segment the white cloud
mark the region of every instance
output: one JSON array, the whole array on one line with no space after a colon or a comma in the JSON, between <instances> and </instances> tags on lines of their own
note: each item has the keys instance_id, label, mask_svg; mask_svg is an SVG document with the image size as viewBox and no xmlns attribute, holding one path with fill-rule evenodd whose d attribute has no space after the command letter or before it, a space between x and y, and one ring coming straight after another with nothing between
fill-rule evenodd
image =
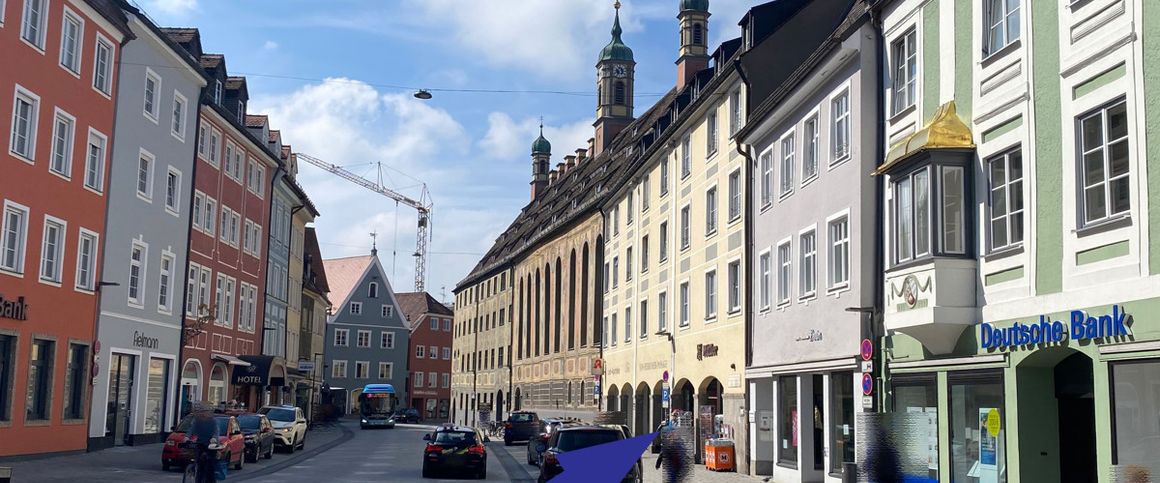
<instances>
[{"instance_id":1,"label":"white cloud","mask_svg":"<svg viewBox=\"0 0 1160 483\"><path fill-rule=\"evenodd\" d=\"M268 51L272 51L277 49L280 45L278 43L272 40L267 40L263 45L263 49Z\"/></svg>"},{"instance_id":2,"label":"white cloud","mask_svg":"<svg viewBox=\"0 0 1160 483\"><path fill-rule=\"evenodd\" d=\"M531 143L539 134L539 120L531 117L525 118L517 122L506 113L493 111L488 118L488 131L478 143L480 148L489 156L496 159L526 159L530 154ZM562 160L563 156L573 153L578 148L586 148L588 138L592 137L593 131L591 120L580 120L575 122L558 125L544 125L544 136L552 144L554 161Z\"/></svg>"},{"instance_id":3,"label":"white cloud","mask_svg":"<svg viewBox=\"0 0 1160 483\"><path fill-rule=\"evenodd\" d=\"M180 17L191 13L197 9L198 0L144 0L143 6L145 11L150 14L157 14L169 17Z\"/></svg>"}]
</instances>

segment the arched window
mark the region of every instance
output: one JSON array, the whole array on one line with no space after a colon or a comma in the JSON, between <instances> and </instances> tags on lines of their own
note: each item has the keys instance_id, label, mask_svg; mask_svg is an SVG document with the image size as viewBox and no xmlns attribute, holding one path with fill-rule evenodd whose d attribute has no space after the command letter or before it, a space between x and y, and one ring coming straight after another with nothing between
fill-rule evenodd
<instances>
[{"instance_id":1,"label":"arched window","mask_svg":"<svg viewBox=\"0 0 1160 483\"><path fill-rule=\"evenodd\" d=\"M368 296L371 298L378 298L378 284L375 282L370 282L368 289Z\"/></svg>"},{"instance_id":2,"label":"arched window","mask_svg":"<svg viewBox=\"0 0 1160 483\"><path fill-rule=\"evenodd\" d=\"M553 352L558 353L561 347L562 319L561 315L562 293L562 272L561 259L557 257L556 264L555 297L553 338Z\"/></svg>"},{"instance_id":3,"label":"arched window","mask_svg":"<svg viewBox=\"0 0 1160 483\"><path fill-rule=\"evenodd\" d=\"M587 243L585 243L582 250L581 265L582 277L581 275L580 314L580 347L586 347L588 343L588 333L589 329L588 318L588 299L589 293L588 289L589 277L589 248ZM583 388L581 392L583 395Z\"/></svg>"},{"instance_id":4,"label":"arched window","mask_svg":"<svg viewBox=\"0 0 1160 483\"><path fill-rule=\"evenodd\" d=\"M224 366L220 364L215 364L211 372L207 401L211 404L217 404L226 400L226 370Z\"/></svg>"},{"instance_id":5,"label":"arched window","mask_svg":"<svg viewBox=\"0 0 1160 483\"><path fill-rule=\"evenodd\" d=\"M692 33L693 38L692 41L693 45L703 45L703 29L701 24L695 23L692 28L693 32Z\"/></svg>"},{"instance_id":6,"label":"arched window","mask_svg":"<svg viewBox=\"0 0 1160 483\"><path fill-rule=\"evenodd\" d=\"M576 266L577 260L575 248L573 249L570 256L569 277L568 295L569 295L568 309L569 313L567 322L568 326L567 347L569 351L575 349L575 332L578 322L576 319L576 306L578 299L576 288Z\"/></svg>"},{"instance_id":7,"label":"arched window","mask_svg":"<svg viewBox=\"0 0 1160 483\"><path fill-rule=\"evenodd\" d=\"M529 327L529 336L527 340L530 342L534 339L534 356L540 356L540 345L538 337L534 337L542 328L541 298L542 288L541 271L537 268L535 283L535 287L534 302L535 306L534 317L534 322L536 330L534 335Z\"/></svg>"},{"instance_id":8,"label":"arched window","mask_svg":"<svg viewBox=\"0 0 1160 483\"><path fill-rule=\"evenodd\" d=\"M619 105L624 105L626 97L626 89L624 81L617 81L614 85L614 98L613 103Z\"/></svg>"},{"instance_id":9,"label":"arched window","mask_svg":"<svg viewBox=\"0 0 1160 483\"><path fill-rule=\"evenodd\" d=\"M552 283L551 264L546 264L544 270L545 275L544 282L544 296L543 317L541 326L542 330L541 334L543 345L543 354L548 355L550 350L551 336L550 332L552 299Z\"/></svg>"},{"instance_id":10,"label":"arched window","mask_svg":"<svg viewBox=\"0 0 1160 483\"><path fill-rule=\"evenodd\" d=\"M521 277L518 282L518 290L516 296L519 304L517 308L519 315L517 321L516 334L520 334L516 337L522 336L524 323L524 309L525 305L524 296L525 291L523 278ZM517 356L516 360L522 360L523 356L523 345L517 342L516 346L517 352Z\"/></svg>"}]
</instances>

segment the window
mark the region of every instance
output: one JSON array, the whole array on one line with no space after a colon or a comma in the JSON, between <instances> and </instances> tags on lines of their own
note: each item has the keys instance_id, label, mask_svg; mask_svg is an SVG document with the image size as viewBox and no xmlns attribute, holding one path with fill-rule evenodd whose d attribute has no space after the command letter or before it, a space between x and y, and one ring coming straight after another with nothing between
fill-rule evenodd
<instances>
[{"instance_id":1,"label":"window","mask_svg":"<svg viewBox=\"0 0 1160 483\"><path fill-rule=\"evenodd\" d=\"M769 251L762 253L759 257L759 269L760 273L759 288L759 294L760 308L764 310L769 308L771 304L771 255Z\"/></svg>"},{"instance_id":2,"label":"window","mask_svg":"<svg viewBox=\"0 0 1160 483\"><path fill-rule=\"evenodd\" d=\"M369 348L370 344L371 330L358 330L357 332L356 347L361 348Z\"/></svg>"},{"instance_id":3,"label":"window","mask_svg":"<svg viewBox=\"0 0 1160 483\"><path fill-rule=\"evenodd\" d=\"M331 377L345 379L347 376L347 361L343 360L333 360L332 363L332 373Z\"/></svg>"},{"instance_id":4,"label":"window","mask_svg":"<svg viewBox=\"0 0 1160 483\"><path fill-rule=\"evenodd\" d=\"M646 235L641 238L641 267L640 269L642 273L646 273L648 271L649 259L649 243L648 236Z\"/></svg>"},{"instance_id":5,"label":"window","mask_svg":"<svg viewBox=\"0 0 1160 483\"><path fill-rule=\"evenodd\" d=\"M66 229L64 221L46 216L44 222L40 269L40 280L56 284L60 284L62 277L62 268Z\"/></svg>"},{"instance_id":6,"label":"window","mask_svg":"<svg viewBox=\"0 0 1160 483\"><path fill-rule=\"evenodd\" d=\"M382 332L380 335L380 347L384 349L394 349L395 343L394 336L394 332Z\"/></svg>"},{"instance_id":7,"label":"window","mask_svg":"<svg viewBox=\"0 0 1160 483\"><path fill-rule=\"evenodd\" d=\"M917 79L917 72L916 31L912 29L891 44L893 84L892 95L892 113L897 114L914 105L916 101Z\"/></svg>"},{"instance_id":8,"label":"window","mask_svg":"<svg viewBox=\"0 0 1160 483\"><path fill-rule=\"evenodd\" d=\"M911 432L921 439L925 434L929 443L921 447L920 454L899 455L905 459L912 460L929 461L933 458L937 459L940 441L938 426L938 392L934 374L921 377L910 376L905 378L896 376L892 376L893 413L913 414L908 420L912 427ZM938 465L932 464L928 470L927 476L930 481L939 481Z\"/></svg>"},{"instance_id":9,"label":"window","mask_svg":"<svg viewBox=\"0 0 1160 483\"><path fill-rule=\"evenodd\" d=\"M449 347L442 347L441 352L441 358L444 360L450 360L451 352L451 348ZM501 353L502 351L502 347L501 349Z\"/></svg>"},{"instance_id":10,"label":"window","mask_svg":"<svg viewBox=\"0 0 1160 483\"><path fill-rule=\"evenodd\" d=\"M632 340L632 311L631 307L625 308L624 331L624 340L626 344Z\"/></svg>"},{"instance_id":11,"label":"window","mask_svg":"<svg viewBox=\"0 0 1160 483\"><path fill-rule=\"evenodd\" d=\"M438 331L439 329L439 319L435 318L431 318L430 321L429 326L429 330L432 331Z\"/></svg>"},{"instance_id":12,"label":"window","mask_svg":"<svg viewBox=\"0 0 1160 483\"><path fill-rule=\"evenodd\" d=\"M82 229L79 231L76 276L76 280L75 284L76 288L84 290L91 290L95 289L94 276L94 267L98 236L98 234Z\"/></svg>"},{"instance_id":13,"label":"window","mask_svg":"<svg viewBox=\"0 0 1160 483\"><path fill-rule=\"evenodd\" d=\"M51 396L54 353L54 342L45 340L33 340L27 371L27 396L26 406L27 420L49 420L49 410L51 406Z\"/></svg>"},{"instance_id":14,"label":"window","mask_svg":"<svg viewBox=\"0 0 1160 483\"><path fill-rule=\"evenodd\" d=\"M219 80L215 80L213 95L214 95L214 102L220 105L222 98L222 82Z\"/></svg>"},{"instance_id":15,"label":"window","mask_svg":"<svg viewBox=\"0 0 1160 483\"><path fill-rule=\"evenodd\" d=\"M812 230L808 232L801 234L799 248L801 258L800 271L800 297L805 298L815 295L816 287L816 233Z\"/></svg>"},{"instance_id":16,"label":"window","mask_svg":"<svg viewBox=\"0 0 1160 483\"><path fill-rule=\"evenodd\" d=\"M211 236L215 235L216 225L216 216L217 208L216 201L212 198L207 198L205 204L205 214L203 222L203 230Z\"/></svg>"},{"instance_id":17,"label":"window","mask_svg":"<svg viewBox=\"0 0 1160 483\"><path fill-rule=\"evenodd\" d=\"M39 114L39 97L17 87L14 102L12 124L12 131L10 141L10 152L15 155L26 160L31 161L35 159L36 138Z\"/></svg>"},{"instance_id":18,"label":"window","mask_svg":"<svg viewBox=\"0 0 1160 483\"><path fill-rule=\"evenodd\" d=\"M46 2L49 0L24 0L21 36L22 39L31 44L36 48L40 50L44 50L46 24L48 15Z\"/></svg>"},{"instance_id":19,"label":"window","mask_svg":"<svg viewBox=\"0 0 1160 483\"><path fill-rule=\"evenodd\" d=\"M235 177L235 161L237 158L237 151L233 142L227 139L225 145L225 153L223 161L224 164L223 169L226 175L230 177Z\"/></svg>"},{"instance_id":20,"label":"window","mask_svg":"<svg viewBox=\"0 0 1160 483\"><path fill-rule=\"evenodd\" d=\"M712 319L716 317L717 313L717 296L716 285L717 281L716 276L717 274L715 269L705 274L705 319Z\"/></svg>"},{"instance_id":21,"label":"window","mask_svg":"<svg viewBox=\"0 0 1160 483\"><path fill-rule=\"evenodd\" d=\"M708 157L712 156L717 152L718 146L718 116L716 107L714 106L713 110L709 113L707 121L707 135L706 152Z\"/></svg>"},{"instance_id":22,"label":"window","mask_svg":"<svg viewBox=\"0 0 1160 483\"><path fill-rule=\"evenodd\" d=\"M52 149L49 170L66 178L71 178L75 133L75 118L57 108L54 123Z\"/></svg>"},{"instance_id":23,"label":"window","mask_svg":"<svg viewBox=\"0 0 1160 483\"><path fill-rule=\"evenodd\" d=\"M619 260L619 257L614 257L612 267L612 287L615 288L618 286Z\"/></svg>"},{"instance_id":24,"label":"window","mask_svg":"<svg viewBox=\"0 0 1160 483\"><path fill-rule=\"evenodd\" d=\"M378 362L378 379L388 380L393 378L393 364L389 362Z\"/></svg>"},{"instance_id":25,"label":"window","mask_svg":"<svg viewBox=\"0 0 1160 483\"><path fill-rule=\"evenodd\" d=\"M694 45L702 45L703 41L703 29L700 23L695 23L693 26L693 30L692 39Z\"/></svg>"},{"instance_id":26,"label":"window","mask_svg":"<svg viewBox=\"0 0 1160 483\"><path fill-rule=\"evenodd\" d=\"M612 347L617 345L617 314L613 313L611 316L611 330L610 339Z\"/></svg>"},{"instance_id":27,"label":"window","mask_svg":"<svg viewBox=\"0 0 1160 483\"><path fill-rule=\"evenodd\" d=\"M728 264L728 294L729 312L732 313L739 311L741 307L741 272L740 261L734 261Z\"/></svg>"},{"instance_id":28,"label":"window","mask_svg":"<svg viewBox=\"0 0 1160 483\"><path fill-rule=\"evenodd\" d=\"M80 69L80 44L83 38L83 21L67 9L65 9L61 34L60 65L79 77Z\"/></svg>"},{"instance_id":29,"label":"window","mask_svg":"<svg viewBox=\"0 0 1160 483\"><path fill-rule=\"evenodd\" d=\"M965 171L962 167L954 166L939 166L940 180L939 188L941 201L940 205L942 229L941 233L942 249L945 253L954 254L965 254L965 232L964 228L965 218Z\"/></svg>"},{"instance_id":30,"label":"window","mask_svg":"<svg viewBox=\"0 0 1160 483\"><path fill-rule=\"evenodd\" d=\"M167 209L175 214L179 211L180 197L181 175L171 167L167 173L166 182L166 188L165 205Z\"/></svg>"},{"instance_id":31,"label":"window","mask_svg":"<svg viewBox=\"0 0 1160 483\"><path fill-rule=\"evenodd\" d=\"M626 282L631 281L633 276L633 256L632 247L628 247L626 250L626 254L625 275Z\"/></svg>"},{"instance_id":32,"label":"window","mask_svg":"<svg viewBox=\"0 0 1160 483\"><path fill-rule=\"evenodd\" d=\"M614 104L620 105L624 105L626 101L626 89L624 81L616 81L614 85Z\"/></svg>"},{"instance_id":33,"label":"window","mask_svg":"<svg viewBox=\"0 0 1160 483\"><path fill-rule=\"evenodd\" d=\"M415 371L413 378L413 386L417 388L422 388L424 384L425 373L421 371Z\"/></svg>"},{"instance_id":34,"label":"window","mask_svg":"<svg viewBox=\"0 0 1160 483\"><path fill-rule=\"evenodd\" d=\"M712 186L706 193L706 235L711 235L717 231L717 188Z\"/></svg>"},{"instance_id":35,"label":"window","mask_svg":"<svg viewBox=\"0 0 1160 483\"><path fill-rule=\"evenodd\" d=\"M358 302L351 302L349 310L350 314L355 315L361 315L362 303Z\"/></svg>"},{"instance_id":36,"label":"window","mask_svg":"<svg viewBox=\"0 0 1160 483\"><path fill-rule=\"evenodd\" d=\"M256 161L250 158L249 165L250 165L249 170L247 187L252 192L259 197L263 196L264 188L265 168Z\"/></svg>"},{"instance_id":37,"label":"window","mask_svg":"<svg viewBox=\"0 0 1160 483\"><path fill-rule=\"evenodd\" d=\"M669 188L669 163L667 158L660 163L660 196L664 196L668 194Z\"/></svg>"},{"instance_id":38,"label":"window","mask_svg":"<svg viewBox=\"0 0 1160 483\"><path fill-rule=\"evenodd\" d=\"M741 214L741 182L740 178L741 172L738 170L730 174L728 179L729 193L728 209L729 209L728 218L730 222L734 221L740 218Z\"/></svg>"},{"instance_id":39,"label":"window","mask_svg":"<svg viewBox=\"0 0 1160 483\"><path fill-rule=\"evenodd\" d=\"M740 91L738 90L731 93L730 98L730 117L729 136L733 137L740 127L742 120L742 108Z\"/></svg>"},{"instance_id":40,"label":"window","mask_svg":"<svg viewBox=\"0 0 1160 483\"><path fill-rule=\"evenodd\" d=\"M171 310L171 282L174 260L173 255L163 253L160 265L159 284L158 307L161 312L168 312Z\"/></svg>"},{"instance_id":41,"label":"window","mask_svg":"<svg viewBox=\"0 0 1160 483\"><path fill-rule=\"evenodd\" d=\"M614 236L619 234L619 206L613 208L612 213L612 228Z\"/></svg>"},{"instance_id":42,"label":"window","mask_svg":"<svg viewBox=\"0 0 1160 483\"><path fill-rule=\"evenodd\" d=\"M763 153L760 158L761 180L760 179L761 202L763 207L770 205L773 199L773 153L772 148Z\"/></svg>"},{"instance_id":43,"label":"window","mask_svg":"<svg viewBox=\"0 0 1160 483\"><path fill-rule=\"evenodd\" d=\"M950 438L952 459L951 472L953 481L969 481L971 476L977 476L979 481L1004 481L1000 477L1001 471L1006 468L1006 433L1004 395L1001 372L975 372L953 371L948 374L951 434ZM989 421L995 417L999 422L997 434L991 433Z\"/></svg>"},{"instance_id":44,"label":"window","mask_svg":"<svg viewBox=\"0 0 1160 483\"><path fill-rule=\"evenodd\" d=\"M393 316L393 306L385 304L381 306L381 318L387 318Z\"/></svg>"},{"instance_id":45,"label":"window","mask_svg":"<svg viewBox=\"0 0 1160 483\"><path fill-rule=\"evenodd\" d=\"M215 167L219 166L220 145L220 132L216 130L212 130L210 135L209 162Z\"/></svg>"},{"instance_id":46,"label":"window","mask_svg":"<svg viewBox=\"0 0 1160 483\"><path fill-rule=\"evenodd\" d=\"M1137 361L1111 363L1113 385L1113 408L1114 462L1121 467L1138 466L1155 468L1156 460L1154 456L1160 449L1160 399L1155 392L1142 389L1155 387L1156 374L1160 374L1160 361L1153 359ZM0 364L3 364L3 336L0 336ZM0 409L5 400L0 397ZM0 379L4 375L0 371Z\"/></svg>"},{"instance_id":47,"label":"window","mask_svg":"<svg viewBox=\"0 0 1160 483\"><path fill-rule=\"evenodd\" d=\"M781 140L781 152L782 158L780 178L780 188L779 195L783 197L787 196L792 193L794 186L794 164L795 150L793 133L791 132Z\"/></svg>"},{"instance_id":48,"label":"window","mask_svg":"<svg viewBox=\"0 0 1160 483\"><path fill-rule=\"evenodd\" d=\"M198 127L199 133L197 143L198 155L204 159L208 156L208 138L207 131L208 129L206 125L202 125Z\"/></svg>"},{"instance_id":49,"label":"window","mask_svg":"<svg viewBox=\"0 0 1160 483\"><path fill-rule=\"evenodd\" d=\"M802 163L802 179L803 183L808 181L817 176L818 161L817 163L818 153L819 136L818 123L818 118L816 114L804 123L804 149Z\"/></svg>"},{"instance_id":50,"label":"window","mask_svg":"<svg viewBox=\"0 0 1160 483\"><path fill-rule=\"evenodd\" d=\"M668 326L667 317L668 311L667 296L667 292L660 292L658 296L657 312L658 318L658 330L662 332L666 331Z\"/></svg>"},{"instance_id":51,"label":"window","mask_svg":"<svg viewBox=\"0 0 1160 483\"><path fill-rule=\"evenodd\" d=\"M679 314L680 318L679 323L681 327L688 327L690 318L689 309L689 286L688 282L683 282L679 288L679 305L680 303Z\"/></svg>"},{"instance_id":52,"label":"window","mask_svg":"<svg viewBox=\"0 0 1160 483\"><path fill-rule=\"evenodd\" d=\"M830 413L826 419L831 423L830 462L830 474L841 474L843 467L843 463L855 463L854 380L853 373L848 372L830 374Z\"/></svg>"},{"instance_id":53,"label":"window","mask_svg":"<svg viewBox=\"0 0 1160 483\"><path fill-rule=\"evenodd\" d=\"M633 195L634 191L630 189L627 194L627 198L626 203L627 206L626 211L626 225L632 225L634 218L634 210Z\"/></svg>"},{"instance_id":54,"label":"window","mask_svg":"<svg viewBox=\"0 0 1160 483\"><path fill-rule=\"evenodd\" d=\"M850 246L848 219L845 215L828 223L829 249L828 257L829 261L829 288L835 288L846 286L849 280L849 272Z\"/></svg>"},{"instance_id":55,"label":"window","mask_svg":"<svg viewBox=\"0 0 1160 483\"><path fill-rule=\"evenodd\" d=\"M16 364L16 338L10 335L0 334L0 421L6 422L11 421L11 407L13 400L13 387L12 380L14 376L14 368Z\"/></svg>"},{"instance_id":56,"label":"window","mask_svg":"<svg viewBox=\"0 0 1160 483\"><path fill-rule=\"evenodd\" d=\"M195 190L195 194L192 206L191 215L191 223L194 229L199 231L203 229L204 219L204 214L205 196L202 192Z\"/></svg>"},{"instance_id":57,"label":"window","mask_svg":"<svg viewBox=\"0 0 1160 483\"><path fill-rule=\"evenodd\" d=\"M667 249L668 241L668 222L667 221L660 223L659 232L659 242L658 249L659 253L658 258L662 262L667 260L668 248Z\"/></svg>"},{"instance_id":58,"label":"window","mask_svg":"<svg viewBox=\"0 0 1160 483\"><path fill-rule=\"evenodd\" d=\"M797 432L799 424L797 376L782 376L777 379L778 415L778 426L777 437L780 441L777 445L777 459L778 463L797 469L798 457L798 448L799 436Z\"/></svg>"},{"instance_id":59,"label":"window","mask_svg":"<svg viewBox=\"0 0 1160 483\"><path fill-rule=\"evenodd\" d=\"M184 140L185 136L185 114L187 99L179 93L175 91L174 95L171 130L173 134L179 139Z\"/></svg>"},{"instance_id":60,"label":"window","mask_svg":"<svg viewBox=\"0 0 1160 483\"><path fill-rule=\"evenodd\" d=\"M336 329L335 332L334 345L337 347L346 347L349 345L348 340L349 333L349 329Z\"/></svg>"},{"instance_id":61,"label":"window","mask_svg":"<svg viewBox=\"0 0 1160 483\"><path fill-rule=\"evenodd\" d=\"M690 175L691 171L691 143L689 135L685 135L682 140L681 151L681 173L682 179Z\"/></svg>"},{"instance_id":62,"label":"window","mask_svg":"<svg viewBox=\"0 0 1160 483\"><path fill-rule=\"evenodd\" d=\"M103 180L106 156L106 142L107 138L103 135L90 129L87 154L86 159L85 186L95 191L99 192L103 191Z\"/></svg>"},{"instance_id":63,"label":"window","mask_svg":"<svg viewBox=\"0 0 1160 483\"><path fill-rule=\"evenodd\" d=\"M161 79L147 67L144 85L144 113L147 117L156 122L159 117L159 103Z\"/></svg>"},{"instance_id":64,"label":"window","mask_svg":"<svg viewBox=\"0 0 1160 483\"><path fill-rule=\"evenodd\" d=\"M779 265L778 282L778 303L783 304L788 303L791 296L791 289L790 285L792 278L792 255L790 242L786 242L778 246L778 261Z\"/></svg>"},{"instance_id":65,"label":"window","mask_svg":"<svg viewBox=\"0 0 1160 483\"><path fill-rule=\"evenodd\" d=\"M690 244L690 234L691 214L689 206L686 206L681 209L681 249L683 250L689 248Z\"/></svg>"},{"instance_id":66,"label":"window","mask_svg":"<svg viewBox=\"0 0 1160 483\"><path fill-rule=\"evenodd\" d=\"M650 181L649 176L647 173L643 178L641 184L641 208L642 212L648 211L650 204Z\"/></svg>"},{"instance_id":67,"label":"window","mask_svg":"<svg viewBox=\"0 0 1160 483\"><path fill-rule=\"evenodd\" d=\"M1131 208L1130 197L1130 170L1128 128L1128 119L1125 100L1119 100L1079 119L1081 150L1080 170L1082 174L1082 219L1085 225L1128 212Z\"/></svg>"},{"instance_id":68,"label":"window","mask_svg":"<svg viewBox=\"0 0 1160 483\"><path fill-rule=\"evenodd\" d=\"M985 43L983 52L984 56L996 53L1019 38L1020 20L1020 0L989 0L983 5L984 25L984 35Z\"/></svg>"},{"instance_id":69,"label":"window","mask_svg":"<svg viewBox=\"0 0 1160 483\"><path fill-rule=\"evenodd\" d=\"M450 388L450 373L443 373L441 376L441 388ZM445 409L440 411L445 414Z\"/></svg>"},{"instance_id":70,"label":"window","mask_svg":"<svg viewBox=\"0 0 1160 483\"><path fill-rule=\"evenodd\" d=\"M648 336L648 323L647 300L641 300L640 303L639 317L640 335L640 339L646 339Z\"/></svg>"},{"instance_id":71,"label":"window","mask_svg":"<svg viewBox=\"0 0 1160 483\"><path fill-rule=\"evenodd\" d=\"M428 381L427 385L431 388L436 388L437 386L439 373L435 372L428 372Z\"/></svg>"},{"instance_id":72,"label":"window","mask_svg":"<svg viewBox=\"0 0 1160 483\"><path fill-rule=\"evenodd\" d=\"M419 359L421 359L425 358L426 346L421 345L417 345L415 348L415 357Z\"/></svg>"},{"instance_id":73,"label":"window","mask_svg":"<svg viewBox=\"0 0 1160 483\"><path fill-rule=\"evenodd\" d=\"M443 319L443 325L442 327L443 331L450 332L451 330L451 326L452 322L451 319Z\"/></svg>"},{"instance_id":74,"label":"window","mask_svg":"<svg viewBox=\"0 0 1160 483\"><path fill-rule=\"evenodd\" d=\"M96 49L94 67L93 87L105 94L111 94L111 85L113 46L106 40L102 37L98 36L96 44Z\"/></svg>"},{"instance_id":75,"label":"window","mask_svg":"<svg viewBox=\"0 0 1160 483\"><path fill-rule=\"evenodd\" d=\"M152 155L142 149L139 154L139 159L137 173L136 187L138 196L146 200L151 200L152 196L152 178L154 159Z\"/></svg>"},{"instance_id":76,"label":"window","mask_svg":"<svg viewBox=\"0 0 1160 483\"><path fill-rule=\"evenodd\" d=\"M80 344L69 344L69 351L67 357L66 378L64 400L64 409L63 418L67 420L79 420L84 418L88 409L85 404L86 374L86 366L88 358L88 347Z\"/></svg>"},{"instance_id":77,"label":"window","mask_svg":"<svg viewBox=\"0 0 1160 483\"><path fill-rule=\"evenodd\" d=\"M373 298L378 298L378 284L374 282L371 282L368 287L368 297Z\"/></svg>"},{"instance_id":78,"label":"window","mask_svg":"<svg viewBox=\"0 0 1160 483\"><path fill-rule=\"evenodd\" d=\"M128 290L129 304L137 306L143 305L141 290L144 283L144 270L146 255L146 247L133 243L131 251L128 286ZM219 291L221 284L219 278Z\"/></svg>"},{"instance_id":79,"label":"window","mask_svg":"<svg viewBox=\"0 0 1160 483\"><path fill-rule=\"evenodd\" d=\"M911 174L900 178L894 182L895 212L896 225L895 230L895 260L900 262L928 254L930 250L930 231L929 172L927 168L923 168Z\"/></svg>"},{"instance_id":80,"label":"window","mask_svg":"<svg viewBox=\"0 0 1160 483\"><path fill-rule=\"evenodd\" d=\"M832 155L831 162L835 163L848 157L850 153L850 126L849 103L849 91L844 91L832 100L831 105L831 153Z\"/></svg>"},{"instance_id":81,"label":"window","mask_svg":"<svg viewBox=\"0 0 1160 483\"><path fill-rule=\"evenodd\" d=\"M10 272L23 273L26 248L29 210L25 207L6 201L4 207L3 232L3 238L0 242L0 268Z\"/></svg>"}]
</instances>

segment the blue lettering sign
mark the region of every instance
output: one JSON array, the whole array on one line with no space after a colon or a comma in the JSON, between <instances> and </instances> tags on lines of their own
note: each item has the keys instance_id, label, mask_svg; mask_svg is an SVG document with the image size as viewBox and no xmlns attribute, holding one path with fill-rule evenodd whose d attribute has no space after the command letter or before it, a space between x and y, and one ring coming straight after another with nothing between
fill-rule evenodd
<instances>
[{"instance_id":1,"label":"blue lettering sign","mask_svg":"<svg viewBox=\"0 0 1160 483\"><path fill-rule=\"evenodd\" d=\"M1058 320L1052 321L1045 315L1040 315L1038 323L1027 323L1015 322L1009 327L1001 328L985 322L980 324L979 335L980 347L984 349L1009 349L1062 343L1068 338L1078 341L1090 340L1098 343L1103 340L1129 336L1132 334L1127 323L1128 317L1122 306L1112 305L1112 313L1092 316L1080 310L1070 311L1068 322Z\"/></svg>"}]
</instances>

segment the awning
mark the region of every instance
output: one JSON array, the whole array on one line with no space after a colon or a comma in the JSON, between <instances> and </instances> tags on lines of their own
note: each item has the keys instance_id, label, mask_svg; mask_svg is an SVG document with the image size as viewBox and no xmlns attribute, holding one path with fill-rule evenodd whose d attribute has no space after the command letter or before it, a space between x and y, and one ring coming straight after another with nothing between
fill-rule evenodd
<instances>
[{"instance_id":1,"label":"awning","mask_svg":"<svg viewBox=\"0 0 1160 483\"><path fill-rule=\"evenodd\" d=\"M250 366L251 364L237 357L229 355L219 354L213 354L211 357L212 360L220 361L228 363L229 365L238 366Z\"/></svg>"},{"instance_id":2,"label":"awning","mask_svg":"<svg viewBox=\"0 0 1160 483\"><path fill-rule=\"evenodd\" d=\"M249 364L245 366L235 366L233 372L232 383L236 385L279 386L285 386L285 363L279 358L274 356L256 355L240 355L239 359Z\"/></svg>"}]
</instances>

